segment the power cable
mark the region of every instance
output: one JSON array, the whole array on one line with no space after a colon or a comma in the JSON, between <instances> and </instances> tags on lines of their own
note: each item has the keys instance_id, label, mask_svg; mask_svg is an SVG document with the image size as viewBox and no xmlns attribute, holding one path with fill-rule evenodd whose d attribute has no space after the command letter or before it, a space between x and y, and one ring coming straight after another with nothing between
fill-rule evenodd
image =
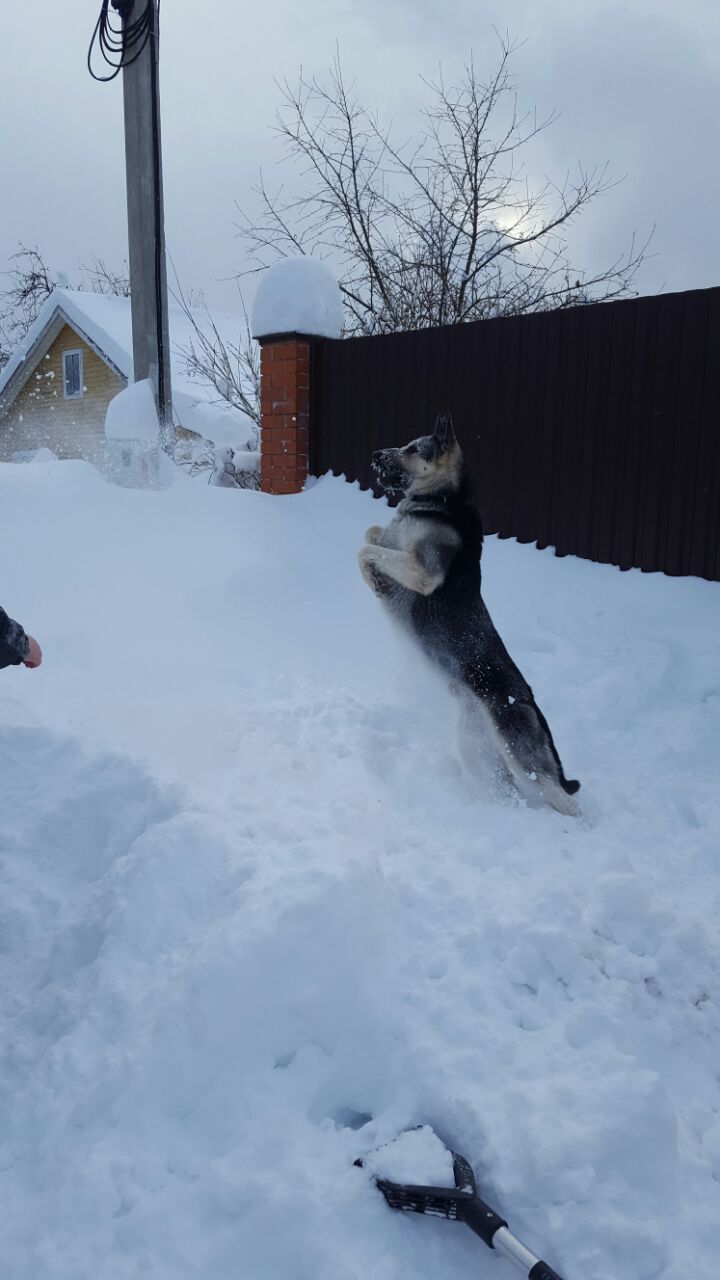
<instances>
[{"instance_id":1,"label":"power cable","mask_svg":"<svg viewBox=\"0 0 720 1280\"><path fill-rule=\"evenodd\" d=\"M102 0L100 15L93 32L88 52L88 70L94 79L101 82L108 82L114 79L124 67L132 64L141 54L154 28L154 0L148 0L142 13L131 22L127 21L135 0L112 0L112 6L119 16L120 26L114 26L110 12L110 0ZM109 75L98 74L92 67L92 58L96 43L103 61L112 69Z\"/></svg>"}]
</instances>

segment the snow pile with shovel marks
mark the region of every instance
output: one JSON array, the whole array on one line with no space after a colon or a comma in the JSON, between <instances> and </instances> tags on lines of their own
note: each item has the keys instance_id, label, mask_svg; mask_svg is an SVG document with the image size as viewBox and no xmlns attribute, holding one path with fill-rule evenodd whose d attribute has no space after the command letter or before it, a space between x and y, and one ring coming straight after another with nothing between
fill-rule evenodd
<instances>
[{"instance_id":1,"label":"snow pile with shovel marks","mask_svg":"<svg viewBox=\"0 0 720 1280\"><path fill-rule=\"evenodd\" d=\"M720 1252L720 789L717 784L720 690L717 663L720 593L716 584L619 571L488 538L483 589L497 625L545 710L569 775L582 780L583 819L491 801L460 765L456 739L457 701L388 621L360 578L354 558L365 527L386 518L383 505L338 479L323 479L301 496L282 499L179 481L164 492L115 489L83 463L0 466L1 603L44 644L44 667L0 672L0 1253L12 1280L238 1280L464 1280L485 1270L502 1280L515 1273L460 1225L392 1213L356 1159L423 1123L473 1163L480 1195L569 1280L715 1280Z\"/></svg>"}]
</instances>

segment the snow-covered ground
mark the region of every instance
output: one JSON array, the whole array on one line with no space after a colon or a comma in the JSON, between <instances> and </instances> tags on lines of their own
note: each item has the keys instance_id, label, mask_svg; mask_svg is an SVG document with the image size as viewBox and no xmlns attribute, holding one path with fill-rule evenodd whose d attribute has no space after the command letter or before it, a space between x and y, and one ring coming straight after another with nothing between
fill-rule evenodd
<instances>
[{"instance_id":1,"label":"snow-covered ground","mask_svg":"<svg viewBox=\"0 0 720 1280\"><path fill-rule=\"evenodd\" d=\"M11 1280L443 1280L515 1274L460 1225L393 1214L355 1160L409 1126L425 1123L473 1162L480 1192L568 1280L716 1280L720 1255L720 788L718 784L720 591L715 584L619 571L488 538L483 588L495 621L547 714L568 774L582 779L583 819L490 801L461 767L456 746L457 702L388 621L358 575L354 556L366 526L384 518L380 503L331 477L290 499L213 488L185 479L159 493L115 489L84 463L0 466L1 602L45 647L44 667L0 672L0 1252Z\"/></svg>"}]
</instances>

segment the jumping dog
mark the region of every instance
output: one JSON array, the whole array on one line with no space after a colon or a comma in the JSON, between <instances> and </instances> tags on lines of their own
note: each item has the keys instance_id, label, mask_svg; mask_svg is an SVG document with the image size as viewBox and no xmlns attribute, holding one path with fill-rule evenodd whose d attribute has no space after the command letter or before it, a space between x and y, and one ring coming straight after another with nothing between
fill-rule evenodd
<instances>
[{"instance_id":1,"label":"jumping dog","mask_svg":"<svg viewBox=\"0 0 720 1280\"><path fill-rule=\"evenodd\" d=\"M547 722L536 703L530 687L510 657L492 621L480 593L480 560L483 537L481 520L473 499L470 477L448 413L437 418L433 434L417 438L401 448L382 449L373 454L372 466L383 488L404 494L388 527L374 526L367 530L358 560L363 577L391 614L410 633L426 654L450 676L453 686L463 695L467 723L488 730L502 766L522 793L544 800L563 814L575 814L579 781L567 780Z\"/></svg>"}]
</instances>

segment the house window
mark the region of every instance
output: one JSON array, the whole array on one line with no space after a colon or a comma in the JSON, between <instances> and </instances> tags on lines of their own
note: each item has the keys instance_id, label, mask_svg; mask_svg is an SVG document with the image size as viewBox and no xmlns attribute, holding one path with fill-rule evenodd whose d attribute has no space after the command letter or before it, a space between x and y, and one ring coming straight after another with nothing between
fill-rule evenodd
<instances>
[{"instance_id":1,"label":"house window","mask_svg":"<svg viewBox=\"0 0 720 1280\"><path fill-rule=\"evenodd\" d=\"M80 398L83 394L82 369L82 350L62 352L63 372L63 390L64 398Z\"/></svg>"}]
</instances>

